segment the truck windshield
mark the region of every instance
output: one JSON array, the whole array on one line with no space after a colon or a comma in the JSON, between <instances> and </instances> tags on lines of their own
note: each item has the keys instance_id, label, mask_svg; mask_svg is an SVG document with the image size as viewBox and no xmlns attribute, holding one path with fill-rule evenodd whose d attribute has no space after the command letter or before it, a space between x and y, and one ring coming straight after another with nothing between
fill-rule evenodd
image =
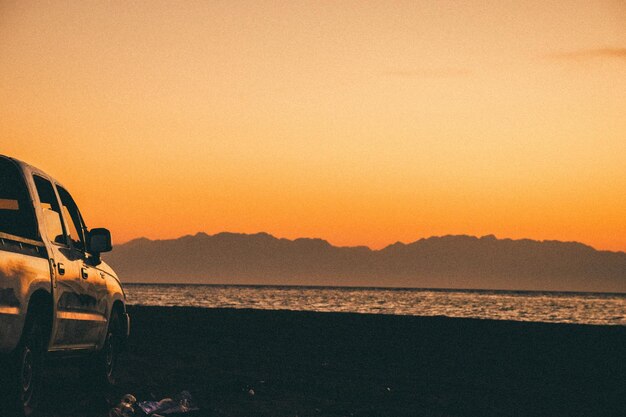
<instances>
[{"instance_id":1,"label":"truck windshield","mask_svg":"<svg viewBox=\"0 0 626 417\"><path fill-rule=\"evenodd\" d=\"M0 232L16 236L35 240L38 239L37 224L27 188L23 178L17 166L10 160L0 156Z\"/></svg>"}]
</instances>

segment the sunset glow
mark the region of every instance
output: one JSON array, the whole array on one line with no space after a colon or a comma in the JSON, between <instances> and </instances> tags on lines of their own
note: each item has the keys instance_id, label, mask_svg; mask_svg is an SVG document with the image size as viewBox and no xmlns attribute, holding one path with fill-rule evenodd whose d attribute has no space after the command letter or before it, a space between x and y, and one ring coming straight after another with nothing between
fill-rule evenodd
<instances>
[{"instance_id":1,"label":"sunset glow","mask_svg":"<svg viewBox=\"0 0 626 417\"><path fill-rule=\"evenodd\" d=\"M626 251L626 3L620 1L524 2L369 1L253 2L240 1L152 2L41 2L0 1L0 153L30 162L59 179L73 194L91 227L109 227L117 244L137 237L168 238L199 232L267 232L280 237L321 237L336 245L366 245L374 248L434 235L459 234L582 241L599 249Z\"/></svg>"}]
</instances>

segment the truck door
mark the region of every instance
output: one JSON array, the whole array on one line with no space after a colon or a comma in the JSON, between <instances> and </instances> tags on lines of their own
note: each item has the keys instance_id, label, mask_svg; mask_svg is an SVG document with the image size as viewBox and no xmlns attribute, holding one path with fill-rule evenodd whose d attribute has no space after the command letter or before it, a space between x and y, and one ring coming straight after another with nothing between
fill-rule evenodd
<instances>
[{"instance_id":1,"label":"truck door","mask_svg":"<svg viewBox=\"0 0 626 417\"><path fill-rule=\"evenodd\" d=\"M57 190L60 198L63 215L67 228L70 245L76 256L84 293L88 302L81 305L81 310L84 314L83 316L90 324L85 336L87 342L97 344L104 339L107 328L109 306L107 305L108 295L106 281L96 268L93 262L95 258L88 254L86 242L87 229L79 209L72 197L64 188L57 184Z\"/></svg>"},{"instance_id":2,"label":"truck door","mask_svg":"<svg viewBox=\"0 0 626 417\"><path fill-rule=\"evenodd\" d=\"M81 264L81 256L71 247L67 231L67 226L64 224L60 205L52 183L42 176L35 174L33 177L39 200L39 208L42 212L42 217L49 247L49 253L53 278L53 310L55 318L53 325L50 345L51 349L88 348L94 346L87 335L90 329L89 323L84 314L84 306L91 301L86 293L80 270Z\"/></svg>"}]
</instances>

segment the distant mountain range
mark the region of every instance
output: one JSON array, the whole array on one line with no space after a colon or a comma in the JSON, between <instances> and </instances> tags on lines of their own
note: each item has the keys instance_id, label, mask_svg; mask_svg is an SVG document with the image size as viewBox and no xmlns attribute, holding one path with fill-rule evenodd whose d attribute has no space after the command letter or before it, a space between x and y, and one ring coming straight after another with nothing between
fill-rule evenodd
<instances>
[{"instance_id":1,"label":"distant mountain range","mask_svg":"<svg viewBox=\"0 0 626 417\"><path fill-rule=\"evenodd\" d=\"M478 238L464 235L432 237L405 244L399 242L378 250L372 250L367 247L336 247L324 240L304 238L292 240L280 239L266 233L250 234L222 233L214 235L200 233L169 240L137 239L117 246L105 258L125 282L300 285L399 287L612 292L626 292L626 252L598 251L584 244L573 242L498 239L491 235Z\"/></svg>"}]
</instances>

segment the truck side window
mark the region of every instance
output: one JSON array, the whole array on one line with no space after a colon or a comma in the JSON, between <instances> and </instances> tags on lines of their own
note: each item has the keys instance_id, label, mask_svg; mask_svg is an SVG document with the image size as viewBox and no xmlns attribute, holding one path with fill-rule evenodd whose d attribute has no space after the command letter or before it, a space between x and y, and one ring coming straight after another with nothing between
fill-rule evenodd
<instances>
[{"instance_id":1,"label":"truck side window","mask_svg":"<svg viewBox=\"0 0 626 417\"><path fill-rule=\"evenodd\" d=\"M51 183L47 180L39 176L35 175L33 177L43 212L44 220L49 240L56 243L68 245L64 232L61 217L61 213L58 202Z\"/></svg>"},{"instance_id":2,"label":"truck side window","mask_svg":"<svg viewBox=\"0 0 626 417\"><path fill-rule=\"evenodd\" d=\"M0 232L28 239L38 240L38 228L28 190L24 180L17 166L11 161L5 158L0 158Z\"/></svg>"},{"instance_id":3,"label":"truck side window","mask_svg":"<svg viewBox=\"0 0 626 417\"><path fill-rule=\"evenodd\" d=\"M73 247L81 251L85 251L85 229L83 221L77 206L69 193L61 187L57 185L57 188L61 201L63 213L67 221L69 232L69 236L72 242Z\"/></svg>"}]
</instances>

